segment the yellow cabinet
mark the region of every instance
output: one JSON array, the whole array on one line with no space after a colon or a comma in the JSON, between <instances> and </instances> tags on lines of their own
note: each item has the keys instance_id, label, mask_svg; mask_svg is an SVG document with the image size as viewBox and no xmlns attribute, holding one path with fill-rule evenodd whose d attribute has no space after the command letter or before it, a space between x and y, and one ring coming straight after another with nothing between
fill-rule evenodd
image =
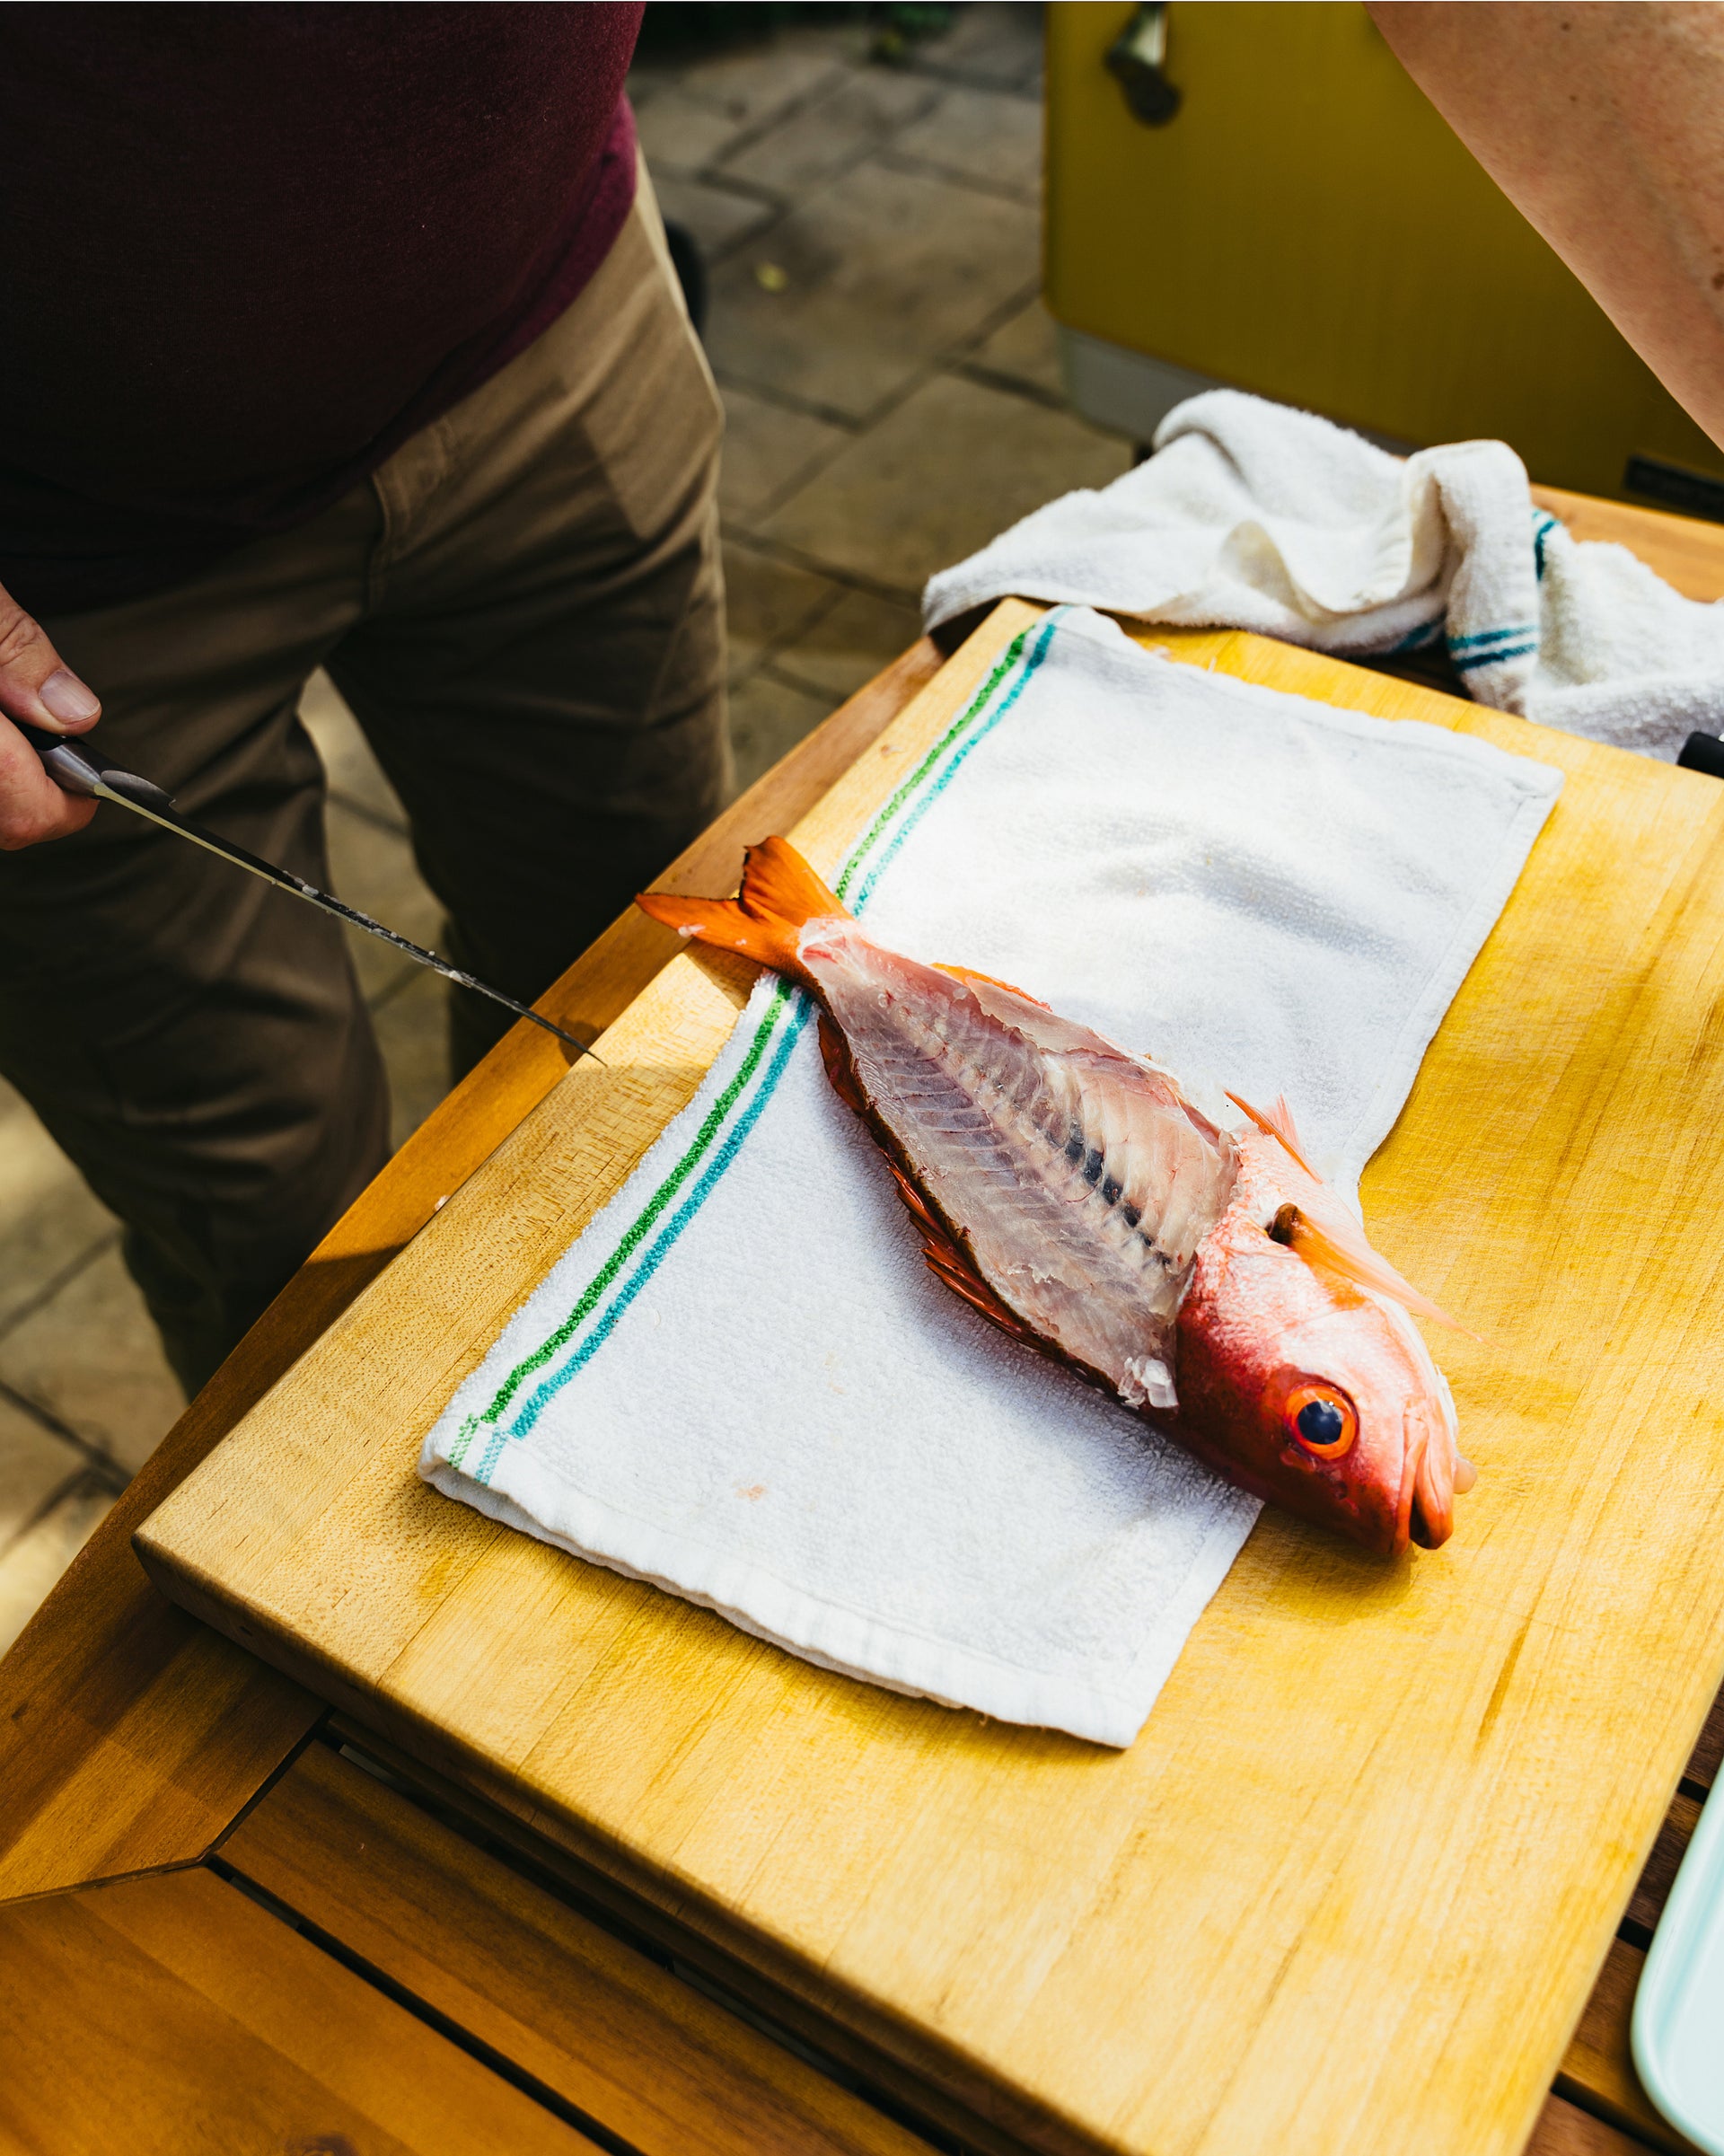
<instances>
[{"instance_id":1,"label":"yellow cabinet","mask_svg":"<svg viewBox=\"0 0 1724 2156\"><path fill-rule=\"evenodd\" d=\"M1181 94L1172 119L1154 126L1135 118L1105 57L1139 9L1069 2L1048 7L1047 299L1060 327L1069 387L1080 410L1146 438L1162 412L1192 390L1224 382L1321 412L1403 445L1489 436L1509 441L1539 480L1724 518L1724 458L1657 381L1554 253L1508 202L1401 68L1361 4L1174 0L1162 13L1165 76Z\"/></svg>"}]
</instances>

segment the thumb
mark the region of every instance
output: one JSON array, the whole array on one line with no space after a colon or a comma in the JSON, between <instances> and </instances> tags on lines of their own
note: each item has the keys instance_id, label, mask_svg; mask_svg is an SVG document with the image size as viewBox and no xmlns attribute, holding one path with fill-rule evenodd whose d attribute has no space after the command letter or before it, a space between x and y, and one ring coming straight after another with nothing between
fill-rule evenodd
<instances>
[{"instance_id":1,"label":"thumb","mask_svg":"<svg viewBox=\"0 0 1724 2156\"><path fill-rule=\"evenodd\" d=\"M100 717L100 700L62 661L45 631L4 589L0 589L0 713L60 733L82 733Z\"/></svg>"}]
</instances>

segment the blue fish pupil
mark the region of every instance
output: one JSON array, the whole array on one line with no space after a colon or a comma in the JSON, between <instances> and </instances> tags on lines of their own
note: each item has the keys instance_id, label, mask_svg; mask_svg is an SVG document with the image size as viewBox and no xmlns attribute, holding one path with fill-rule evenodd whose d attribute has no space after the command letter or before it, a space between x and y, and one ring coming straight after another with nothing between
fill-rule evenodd
<instances>
[{"instance_id":1,"label":"blue fish pupil","mask_svg":"<svg viewBox=\"0 0 1724 2156\"><path fill-rule=\"evenodd\" d=\"M1342 1436L1345 1426L1343 1416L1339 1407L1332 1402L1319 1399L1308 1402L1297 1413L1297 1425L1300 1437L1311 1445L1324 1447L1335 1443Z\"/></svg>"}]
</instances>

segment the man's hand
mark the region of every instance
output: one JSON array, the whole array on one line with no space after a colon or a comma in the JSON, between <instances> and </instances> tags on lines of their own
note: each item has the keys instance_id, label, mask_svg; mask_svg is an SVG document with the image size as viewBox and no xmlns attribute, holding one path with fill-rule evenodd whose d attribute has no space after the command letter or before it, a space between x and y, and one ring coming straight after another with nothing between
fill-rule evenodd
<instances>
[{"instance_id":1,"label":"man's hand","mask_svg":"<svg viewBox=\"0 0 1724 2156\"><path fill-rule=\"evenodd\" d=\"M0 588L0 850L16 850L41 840L62 837L84 827L95 812L96 801L64 793L47 774L38 755L7 719L13 717L55 734L75 735L87 731L100 715L100 700L63 663L41 628Z\"/></svg>"}]
</instances>

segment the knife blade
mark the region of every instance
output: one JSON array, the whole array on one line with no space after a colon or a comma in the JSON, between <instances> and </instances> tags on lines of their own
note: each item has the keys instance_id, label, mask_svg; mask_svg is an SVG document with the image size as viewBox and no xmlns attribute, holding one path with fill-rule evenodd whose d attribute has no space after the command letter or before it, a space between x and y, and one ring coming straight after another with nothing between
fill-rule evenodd
<instances>
[{"instance_id":1,"label":"knife blade","mask_svg":"<svg viewBox=\"0 0 1724 2156\"><path fill-rule=\"evenodd\" d=\"M420 946L344 902L206 829L178 811L170 795L146 779L106 763L81 740L56 735L14 717L10 720L38 754L50 778L66 792L113 803L207 850L287 893L374 936L455 983L483 995L564 1042L579 1054L603 1062L585 1043L513 998Z\"/></svg>"}]
</instances>

